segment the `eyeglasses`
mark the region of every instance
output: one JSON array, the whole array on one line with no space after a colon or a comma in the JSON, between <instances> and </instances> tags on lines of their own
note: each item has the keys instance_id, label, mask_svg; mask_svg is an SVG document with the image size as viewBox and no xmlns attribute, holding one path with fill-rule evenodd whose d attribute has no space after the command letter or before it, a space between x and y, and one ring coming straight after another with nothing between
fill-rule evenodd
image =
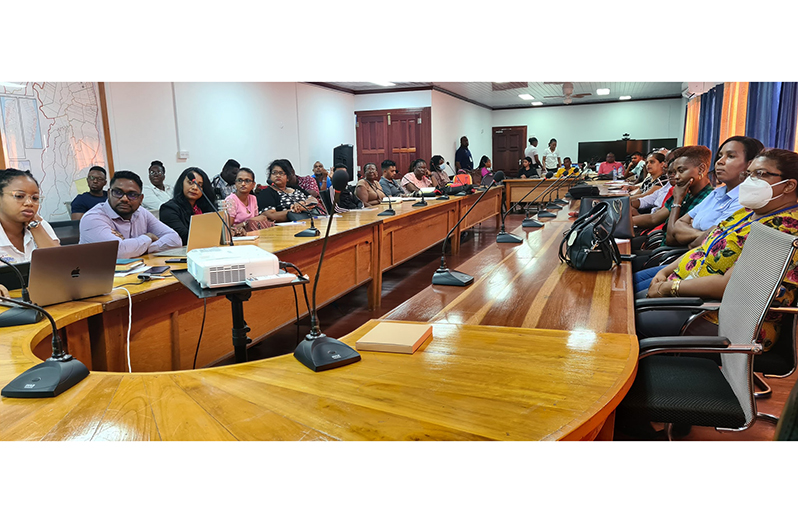
<instances>
[{"instance_id":1,"label":"eyeglasses","mask_svg":"<svg viewBox=\"0 0 798 523\"><path fill-rule=\"evenodd\" d=\"M105 182L106 180L106 178L104 177L92 176L87 176L87 180L90 181L94 182L95 181L101 181Z\"/></svg>"},{"instance_id":2,"label":"eyeglasses","mask_svg":"<svg viewBox=\"0 0 798 523\"><path fill-rule=\"evenodd\" d=\"M237 178L235 181L236 184L250 184L255 182L253 180Z\"/></svg>"},{"instance_id":3,"label":"eyeglasses","mask_svg":"<svg viewBox=\"0 0 798 523\"><path fill-rule=\"evenodd\" d=\"M20 204L24 204L28 199L34 204L38 204L43 198L40 194L36 194L28 195L27 193L19 191L15 191L15 192L8 193L14 198L16 202Z\"/></svg>"},{"instance_id":4,"label":"eyeglasses","mask_svg":"<svg viewBox=\"0 0 798 523\"><path fill-rule=\"evenodd\" d=\"M128 200L133 201L138 200L142 195L141 193L133 191L128 192L124 192L116 188L110 189L110 193L115 199L120 199L124 196L126 196Z\"/></svg>"},{"instance_id":5,"label":"eyeglasses","mask_svg":"<svg viewBox=\"0 0 798 523\"><path fill-rule=\"evenodd\" d=\"M271 175L272 177L281 176L287 176L285 172L277 171L276 172L272 172Z\"/></svg>"},{"instance_id":6,"label":"eyeglasses","mask_svg":"<svg viewBox=\"0 0 798 523\"><path fill-rule=\"evenodd\" d=\"M164 174L164 173L157 171L151 171L153 170L149 171L149 175L160 175Z\"/></svg>"},{"instance_id":7,"label":"eyeglasses","mask_svg":"<svg viewBox=\"0 0 798 523\"><path fill-rule=\"evenodd\" d=\"M743 177L749 177L753 179L762 179L762 177L775 176L780 177L784 176L779 173L772 173L767 171L761 170L755 171L745 171L741 173Z\"/></svg>"}]
</instances>

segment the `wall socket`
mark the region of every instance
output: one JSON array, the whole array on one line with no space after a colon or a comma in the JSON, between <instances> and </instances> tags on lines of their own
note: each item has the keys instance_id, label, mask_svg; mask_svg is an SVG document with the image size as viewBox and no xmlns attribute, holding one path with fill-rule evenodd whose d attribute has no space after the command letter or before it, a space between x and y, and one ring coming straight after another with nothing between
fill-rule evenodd
<instances>
[{"instance_id":1,"label":"wall socket","mask_svg":"<svg viewBox=\"0 0 798 523\"><path fill-rule=\"evenodd\" d=\"M178 159L185 160L189 158L189 151L185 150L180 150L177 155Z\"/></svg>"}]
</instances>

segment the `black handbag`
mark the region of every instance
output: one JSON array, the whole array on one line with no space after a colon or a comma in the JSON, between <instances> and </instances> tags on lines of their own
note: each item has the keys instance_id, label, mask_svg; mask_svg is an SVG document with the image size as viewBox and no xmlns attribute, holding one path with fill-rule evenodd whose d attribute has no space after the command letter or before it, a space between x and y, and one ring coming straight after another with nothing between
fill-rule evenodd
<instances>
[{"instance_id":1,"label":"black handbag","mask_svg":"<svg viewBox=\"0 0 798 523\"><path fill-rule=\"evenodd\" d=\"M630 239L634 237L634 228L631 213L631 205L629 196L597 196L593 197L583 197L580 204L579 217L585 215L589 210L600 202L607 202L609 207L605 219L607 228L612 230L613 237L621 239Z\"/></svg>"},{"instance_id":2,"label":"black handbag","mask_svg":"<svg viewBox=\"0 0 798 523\"><path fill-rule=\"evenodd\" d=\"M560 245L559 258L573 268L588 271L608 270L612 268L613 264L620 265L621 256L611 230L607 228L605 218L608 213L609 206L607 202L599 202L586 214L576 220L570 230L565 233Z\"/></svg>"}]
</instances>

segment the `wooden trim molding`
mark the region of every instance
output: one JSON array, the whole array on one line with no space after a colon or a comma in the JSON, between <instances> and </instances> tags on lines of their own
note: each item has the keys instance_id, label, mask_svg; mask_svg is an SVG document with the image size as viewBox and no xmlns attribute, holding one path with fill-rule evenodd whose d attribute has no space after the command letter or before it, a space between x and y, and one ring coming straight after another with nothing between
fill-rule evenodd
<instances>
[{"instance_id":1,"label":"wooden trim molding","mask_svg":"<svg viewBox=\"0 0 798 523\"><path fill-rule=\"evenodd\" d=\"M98 82L98 88L100 101L100 105L105 141L106 155L108 163L108 171L113 178L114 166L111 141L111 137L107 106L107 101L105 91L105 82Z\"/></svg>"}]
</instances>

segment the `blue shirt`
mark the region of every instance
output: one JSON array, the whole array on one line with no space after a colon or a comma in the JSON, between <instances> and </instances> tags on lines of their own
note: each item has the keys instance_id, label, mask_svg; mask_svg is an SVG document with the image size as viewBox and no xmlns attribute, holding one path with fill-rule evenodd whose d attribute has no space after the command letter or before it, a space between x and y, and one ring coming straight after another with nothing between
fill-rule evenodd
<instances>
[{"instance_id":1,"label":"blue shirt","mask_svg":"<svg viewBox=\"0 0 798 523\"><path fill-rule=\"evenodd\" d=\"M712 193L687 213L692 219L692 228L699 230L707 230L716 225L730 216L742 207L739 203L739 185L727 192L725 186L717 187Z\"/></svg>"},{"instance_id":2,"label":"blue shirt","mask_svg":"<svg viewBox=\"0 0 798 523\"><path fill-rule=\"evenodd\" d=\"M82 216L80 223L80 244L93 243L107 241L115 241L119 242L117 258L133 258L148 253L158 252L182 245L182 241L178 233L155 218L151 212L140 206L132 215L130 220L123 219L111 208L108 201L94 207ZM158 237L157 241L152 240L146 233L151 233ZM125 239L123 240L113 234L113 230L119 232Z\"/></svg>"},{"instance_id":3,"label":"blue shirt","mask_svg":"<svg viewBox=\"0 0 798 523\"><path fill-rule=\"evenodd\" d=\"M96 205L105 202L107 199L107 191L103 191L103 195L99 197L93 195L88 192L83 193L75 197L71 203L71 213L85 213Z\"/></svg>"},{"instance_id":4,"label":"blue shirt","mask_svg":"<svg viewBox=\"0 0 798 523\"><path fill-rule=\"evenodd\" d=\"M382 190L388 196L399 196L405 193L404 191L395 180L388 180L384 177L381 177L379 182Z\"/></svg>"},{"instance_id":5,"label":"blue shirt","mask_svg":"<svg viewBox=\"0 0 798 523\"><path fill-rule=\"evenodd\" d=\"M473 161L472 156L467 147L461 147L457 149L455 156L455 162L459 162L461 169L469 170L473 170Z\"/></svg>"}]
</instances>

